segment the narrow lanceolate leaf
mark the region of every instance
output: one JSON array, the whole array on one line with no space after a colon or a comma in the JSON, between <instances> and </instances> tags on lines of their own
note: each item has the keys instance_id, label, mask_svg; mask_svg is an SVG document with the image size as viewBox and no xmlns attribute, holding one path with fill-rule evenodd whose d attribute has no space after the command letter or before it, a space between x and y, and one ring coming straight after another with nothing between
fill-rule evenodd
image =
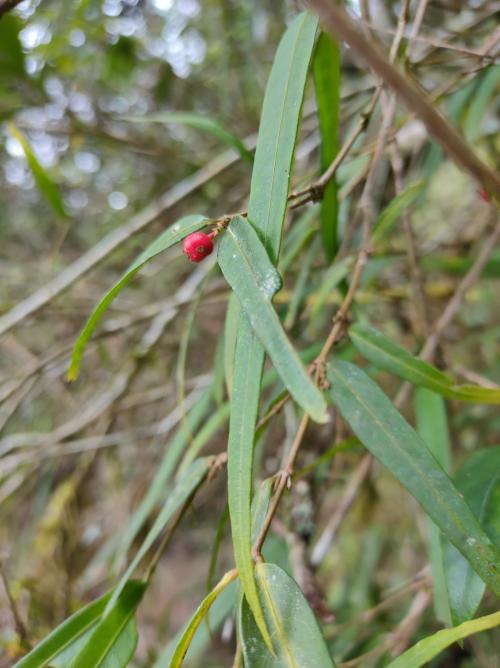
<instances>
[{"instance_id":1,"label":"narrow lanceolate leaf","mask_svg":"<svg viewBox=\"0 0 500 668\"><path fill-rule=\"evenodd\" d=\"M257 229L274 264L277 260L281 241L283 220L286 210L293 159L307 75L313 49L317 25L317 20L309 14L301 13L291 24L280 42L266 88L253 169L249 202L248 217Z\"/></svg>"},{"instance_id":2,"label":"narrow lanceolate leaf","mask_svg":"<svg viewBox=\"0 0 500 668\"><path fill-rule=\"evenodd\" d=\"M480 450L471 455L459 469L453 480L483 528L496 545L500 547L500 445L483 450ZM452 544L446 541L444 548L445 557L444 561L447 587L453 622L457 624L471 619L477 611L485 590L485 583L471 567L469 563Z\"/></svg>"},{"instance_id":3,"label":"narrow lanceolate leaf","mask_svg":"<svg viewBox=\"0 0 500 668\"><path fill-rule=\"evenodd\" d=\"M157 469L144 497L129 519L123 530L115 555L113 565L115 570L119 570L122 566L127 553L136 537L157 503L166 496L167 484L183 452L189 444L200 423L205 417L212 401L212 392L211 388L204 392L182 421L175 435L167 445L165 453Z\"/></svg>"},{"instance_id":4,"label":"narrow lanceolate leaf","mask_svg":"<svg viewBox=\"0 0 500 668\"><path fill-rule=\"evenodd\" d=\"M388 234L404 210L408 208L417 199L424 189L425 184L424 180L416 183L408 185L403 191L393 198L377 219L374 226L374 230L371 239L375 242Z\"/></svg>"},{"instance_id":5,"label":"narrow lanceolate leaf","mask_svg":"<svg viewBox=\"0 0 500 668\"><path fill-rule=\"evenodd\" d=\"M330 365L329 376L333 401L362 443L401 483L416 499L445 536L449 539L496 594L500 596L500 551L482 528L457 488L439 465L422 440L400 414L382 391L361 369L346 361L336 361Z\"/></svg>"},{"instance_id":6,"label":"narrow lanceolate leaf","mask_svg":"<svg viewBox=\"0 0 500 668\"><path fill-rule=\"evenodd\" d=\"M112 594L109 593L92 602L68 618L28 654L15 664L15 668L41 668L50 664L55 665L54 660L73 646L95 626L101 617Z\"/></svg>"},{"instance_id":7,"label":"narrow lanceolate leaf","mask_svg":"<svg viewBox=\"0 0 500 668\"><path fill-rule=\"evenodd\" d=\"M137 642L137 634L134 621L134 614L142 598L147 585L146 583L130 581L120 595L113 607L99 622L90 636L86 644L69 665L69 668L116 668L124 668L128 666Z\"/></svg>"},{"instance_id":8,"label":"narrow lanceolate leaf","mask_svg":"<svg viewBox=\"0 0 500 668\"><path fill-rule=\"evenodd\" d=\"M237 600L237 583L228 584L212 604L209 611L210 615L209 620L209 624L201 624L190 642L187 655L187 665L192 665L196 660L200 661L199 657L204 653L213 641L214 635L217 630L229 616L233 616ZM184 625L159 655L157 659L151 668L168 668L169 664L186 629L187 625ZM208 613L205 619L208 622Z\"/></svg>"},{"instance_id":9,"label":"narrow lanceolate leaf","mask_svg":"<svg viewBox=\"0 0 500 668\"><path fill-rule=\"evenodd\" d=\"M467 141L472 143L476 141L480 135L481 131L481 120L488 107L491 97L497 93L498 95L498 88L500 84L500 65L492 65L479 75L481 79L467 112L464 122L464 131Z\"/></svg>"},{"instance_id":10,"label":"narrow lanceolate leaf","mask_svg":"<svg viewBox=\"0 0 500 668\"><path fill-rule=\"evenodd\" d=\"M494 628L500 625L500 611L486 616L466 622L456 627L442 630L420 641L389 664L386 668L419 668L427 664L443 650L453 644L469 636L479 632Z\"/></svg>"},{"instance_id":11,"label":"narrow lanceolate leaf","mask_svg":"<svg viewBox=\"0 0 500 668\"><path fill-rule=\"evenodd\" d=\"M314 45L317 22L311 15L302 12L291 24L280 42L266 88L252 175L249 203L248 217L257 230L270 256L272 263L276 265L279 253L301 110L309 65ZM259 629L269 648L271 644L256 590L251 553L251 503L254 435L260 395L261 379L264 360L264 351L246 316L243 312L239 317L232 383L230 429L228 445L228 495L235 559L242 587Z\"/></svg>"},{"instance_id":12,"label":"narrow lanceolate leaf","mask_svg":"<svg viewBox=\"0 0 500 668\"><path fill-rule=\"evenodd\" d=\"M445 472L449 474L451 461L446 408L443 398L426 388L417 388L414 401L417 429L420 436ZM429 559L432 573L434 606L437 619L449 626L451 619L444 570L444 558L440 529L428 518L427 526Z\"/></svg>"},{"instance_id":13,"label":"narrow lanceolate leaf","mask_svg":"<svg viewBox=\"0 0 500 668\"><path fill-rule=\"evenodd\" d=\"M190 215L181 219L162 233L140 255L128 268L119 280L105 295L96 306L79 335L74 346L67 376L68 380L75 380L78 375L83 354L86 346L93 332L104 313L111 303L121 291L133 278L143 266L153 258L176 244L190 234L203 228L207 223L207 219L199 215Z\"/></svg>"},{"instance_id":14,"label":"narrow lanceolate leaf","mask_svg":"<svg viewBox=\"0 0 500 668\"><path fill-rule=\"evenodd\" d=\"M197 609L187 626L177 646L168 668L181 668L184 658L189 648L190 643L201 622L207 614L212 604L222 591L233 581L238 577L238 573L235 568L224 575L217 585L213 589L203 600Z\"/></svg>"},{"instance_id":15,"label":"narrow lanceolate leaf","mask_svg":"<svg viewBox=\"0 0 500 668\"><path fill-rule=\"evenodd\" d=\"M25 155L29 167L32 173L38 188L43 196L56 214L62 218L68 218L68 214L65 207L61 194L57 185L44 167L40 163L31 148L30 144L26 138L12 122L9 126L10 131L14 137L20 144Z\"/></svg>"},{"instance_id":16,"label":"narrow lanceolate leaf","mask_svg":"<svg viewBox=\"0 0 500 668\"><path fill-rule=\"evenodd\" d=\"M321 33L316 46L313 63L314 80L318 107L319 124L321 137L320 156L321 171L324 172L333 161L338 151L338 132L340 113L340 95L341 59L339 45L326 33ZM338 203L337 185L335 175L325 188L321 204L321 230L324 248L327 259L332 260L336 253L338 246L337 231Z\"/></svg>"},{"instance_id":17,"label":"narrow lanceolate leaf","mask_svg":"<svg viewBox=\"0 0 500 668\"><path fill-rule=\"evenodd\" d=\"M362 355L376 366L410 382L415 385L425 387L443 396L466 402L496 404L500 403L500 389L494 389L471 385L457 385L452 377L440 371L430 364L413 356L409 352L377 330L369 326L356 324L350 328L349 335L354 345Z\"/></svg>"},{"instance_id":18,"label":"narrow lanceolate leaf","mask_svg":"<svg viewBox=\"0 0 500 668\"><path fill-rule=\"evenodd\" d=\"M256 572L259 595L268 627L272 635L276 656L271 655L262 640L246 601L243 598L238 622L245 665L254 668L299 668L307 666L326 668L335 668L315 617L298 585L277 565L269 563L262 563L256 566Z\"/></svg>"},{"instance_id":19,"label":"narrow lanceolate leaf","mask_svg":"<svg viewBox=\"0 0 500 668\"><path fill-rule=\"evenodd\" d=\"M219 246L218 259L222 272L240 301L241 306L285 385L293 397L314 420L324 422L327 418L325 401L321 393L310 377L289 340L271 303L271 298L281 286L281 279L251 224L241 217L237 216L230 223Z\"/></svg>"},{"instance_id":20,"label":"narrow lanceolate leaf","mask_svg":"<svg viewBox=\"0 0 500 668\"><path fill-rule=\"evenodd\" d=\"M115 589L112 597L107 606L107 613L115 604L119 596L133 572L155 542L173 515L180 509L202 482L205 478L215 457L207 457L196 460L186 471L184 476L179 480L166 500L165 504L160 512L153 525L146 536L137 553Z\"/></svg>"},{"instance_id":21,"label":"narrow lanceolate leaf","mask_svg":"<svg viewBox=\"0 0 500 668\"><path fill-rule=\"evenodd\" d=\"M245 146L239 138L227 130L217 121L207 116L192 113L180 112L159 112L141 116L124 116L124 120L140 123L146 123L151 122L167 124L177 124L184 125L201 130L210 134L223 143L235 149L246 161L253 162L253 155Z\"/></svg>"}]
</instances>

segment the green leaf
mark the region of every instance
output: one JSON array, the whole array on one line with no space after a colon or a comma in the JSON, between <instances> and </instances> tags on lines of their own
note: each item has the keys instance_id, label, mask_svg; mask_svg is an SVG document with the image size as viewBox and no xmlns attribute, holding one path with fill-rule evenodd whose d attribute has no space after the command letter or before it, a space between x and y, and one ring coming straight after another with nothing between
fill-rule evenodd
<instances>
[{"instance_id":1,"label":"green leaf","mask_svg":"<svg viewBox=\"0 0 500 668\"><path fill-rule=\"evenodd\" d=\"M199 626L195 634L190 643L187 655L188 664L191 665L191 661L197 659L206 649L208 645L212 642L214 633L222 624L227 617L233 613L236 604L237 596L237 590L236 583L228 585L220 594L213 603L206 618L209 622L209 627L205 624ZM155 662L153 668L166 668L170 662L185 630L187 625L185 625L174 637L167 645Z\"/></svg>"},{"instance_id":2,"label":"green leaf","mask_svg":"<svg viewBox=\"0 0 500 668\"><path fill-rule=\"evenodd\" d=\"M187 652L191 641L200 624L214 601L227 586L238 577L238 573L235 568L224 575L217 585L213 589L203 600L197 609L187 626L177 646L168 668L180 668Z\"/></svg>"},{"instance_id":3,"label":"green leaf","mask_svg":"<svg viewBox=\"0 0 500 668\"><path fill-rule=\"evenodd\" d=\"M276 265L279 254L296 142L309 64L313 51L317 22L310 14L302 13L291 23L279 44L266 88L252 175L248 216L264 243L273 264ZM260 395L261 380L264 361L264 351L245 314L241 313L238 326L232 385L230 427L228 446L228 494L234 553L242 587L259 629L269 648L271 644L256 590L251 553L251 506L254 435Z\"/></svg>"},{"instance_id":4,"label":"green leaf","mask_svg":"<svg viewBox=\"0 0 500 668\"><path fill-rule=\"evenodd\" d=\"M228 420L230 411L230 407L228 403L224 403L210 416L199 431L193 438L189 446L186 451L177 471L176 478L182 477L189 466L210 439Z\"/></svg>"},{"instance_id":5,"label":"green leaf","mask_svg":"<svg viewBox=\"0 0 500 668\"><path fill-rule=\"evenodd\" d=\"M329 376L333 401L362 443L401 483L415 498L443 533L458 549L496 594L500 596L500 552L482 528L459 492L420 438L395 408L383 392L361 369L345 361L336 361L330 365Z\"/></svg>"},{"instance_id":6,"label":"green leaf","mask_svg":"<svg viewBox=\"0 0 500 668\"><path fill-rule=\"evenodd\" d=\"M119 280L105 295L96 306L79 335L73 348L69 369L67 375L68 380L73 381L78 377L81 361L85 348L94 330L107 308L121 291L133 278L144 265L156 256L173 246L190 234L203 228L207 223L207 219L199 215L190 215L181 219L161 233L139 256L128 268Z\"/></svg>"},{"instance_id":7,"label":"green leaf","mask_svg":"<svg viewBox=\"0 0 500 668\"><path fill-rule=\"evenodd\" d=\"M282 228L286 208L294 154L309 64L313 50L317 24L317 19L305 12L297 16L288 28L279 45L266 89L252 175L248 214L249 219L257 229L274 264L276 263L281 242Z\"/></svg>"},{"instance_id":8,"label":"green leaf","mask_svg":"<svg viewBox=\"0 0 500 668\"><path fill-rule=\"evenodd\" d=\"M33 152L29 143L26 138L13 123L9 123L9 131L20 144L24 153L30 169L33 175L38 188L43 196L45 198L56 214L62 218L69 218L68 214L58 187L44 167L40 163Z\"/></svg>"},{"instance_id":9,"label":"green leaf","mask_svg":"<svg viewBox=\"0 0 500 668\"><path fill-rule=\"evenodd\" d=\"M51 663L55 666L54 660L80 641L94 627L101 617L111 596L110 592L84 607L67 619L53 631L38 645L18 662L15 664L15 668L41 668Z\"/></svg>"},{"instance_id":10,"label":"green leaf","mask_svg":"<svg viewBox=\"0 0 500 668\"><path fill-rule=\"evenodd\" d=\"M245 313L285 385L293 397L315 421L324 422L327 418L325 400L306 370L288 338L271 303L271 298L281 286L281 278L271 261L251 224L241 217L237 216L230 223L219 246L218 259L222 272L236 294Z\"/></svg>"},{"instance_id":11,"label":"green leaf","mask_svg":"<svg viewBox=\"0 0 500 668\"><path fill-rule=\"evenodd\" d=\"M274 478L267 478L261 483L252 503L252 540L255 541L265 520L272 494L274 483Z\"/></svg>"},{"instance_id":12,"label":"green leaf","mask_svg":"<svg viewBox=\"0 0 500 668\"><path fill-rule=\"evenodd\" d=\"M339 261L334 263L323 276L320 288L317 292L311 309L310 322L310 326L313 327L327 300L337 286L348 274L354 263L353 258L348 256Z\"/></svg>"},{"instance_id":13,"label":"green leaf","mask_svg":"<svg viewBox=\"0 0 500 668\"><path fill-rule=\"evenodd\" d=\"M234 364L238 325L241 313L241 309L240 304L235 294L231 293L228 303L226 314L224 330L224 361L225 377L227 392L230 398L232 392L232 380L234 368Z\"/></svg>"},{"instance_id":14,"label":"green leaf","mask_svg":"<svg viewBox=\"0 0 500 668\"><path fill-rule=\"evenodd\" d=\"M159 514L146 536L139 549L114 591L112 597L107 606L107 612L111 609L117 601L118 597L124 588L131 575L152 546L176 511L180 509L183 505L204 480L214 460L213 456L209 457L201 458L195 461L186 471L185 475L179 480L166 500L165 504Z\"/></svg>"},{"instance_id":15,"label":"green leaf","mask_svg":"<svg viewBox=\"0 0 500 668\"><path fill-rule=\"evenodd\" d=\"M70 668L125 668L134 652L137 640L137 634L133 618L137 607L142 599L147 583L141 582L129 581L111 609L107 612L91 634L86 644L69 665Z\"/></svg>"},{"instance_id":16,"label":"green leaf","mask_svg":"<svg viewBox=\"0 0 500 668\"><path fill-rule=\"evenodd\" d=\"M449 474L451 460L446 408L442 397L425 388L417 388L414 400L417 429L418 433L445 472ZM440 529L427 517L428 549L432 575L434 602L434 607L437 619L448 625L451 621L450 610L444 572L444 560Z\"/></svg>"},{"instance_id":17,"label":"green leaf","mask_svg":"<svg viewBox=\"0 0 500 668\"><path fill-rule=\"evenodd\" d=\"M500 445L483 450L480 450L471 455L459 469L454 479L456 485L485 531L496 545L500 547ZM446 541L444 546L445 554L444 562L447 586L453 621L456 624L471 619L477 611L485 590L484 582L455 547Z\"/></svg>"},{"instance_id":18,"label":"green leaf","mask_svg":"<svg viewBox=\"0 0 500 668\"><path fill-rule=\"evenodd\" d=\"M114 567L117 571L122 565L126 555L138 533L159 500L165 497L168 482L184 450L190 442L194 432L205 417L212 401L211 388L204 392L193 407L182 421L172 441L167 445L165 453L150 484L144 497L128 521L119 542L114 559Z\"/></svg>"},{"instance_id":19,"label":"green leaf","mask_svg":"<svg viewBox=\"0 0 500 668\"><path fill-rule=\"evenodd\" d=\"M393 198L377 219L374 226L372 237L372 241L375 242L388 234L404 210L408 208L418 197L422 192L425 185L424 180L416 183L408 185L403 191Z\"/></svg>"},{"instance_id":20,"label":"green leaf","mask_svg":"<svg viewBox=\"0 0 500 668\"><path fill-rule=\"evenodd\" d=\"M449 629L442 630L422 640L391 662L386 668L419 668L425 665L435 657L443 650L455 642L459 641L473 634L493 628L500 625L500 611L492 614L464 623L459 626Z\"/></svg>"},{"instance_id":21,"label":"green leaf","mask_svg":"<svg viewBox=\"0 0 500 668\"><path fill-rule=\"evenodd\" d=\"M415 385L425 387L443 396L460 400L466 402L499 404L500 400L500 389L494 389L471 385L455 385L453 378L437 369L431 365L413 356L406 350L377 330L369 326L357 324L349 328L349 335L354 345L361 354L376 366L410 382Z\"/></svg>"},{"instance_id":22,"label":"green leaf","mask_svg":"<svg viewBox=\"0 0 500 668\"><path fill-rule=\"evenodd\" d=\"M476 90L468 109L464 122L464 132L466 140L471 143L475 142L479 138L481 130L481 121L483 116L489 105L491 98L495 93L498 94L498 87L500 84L500 65L490 65L483 74L481 72L481 80Z\"/></svg>"},{"instance_id":23,"label":"green leaf","mask_svg":"<svg viewBox=\"0 0 500 668\"><path fill-rule=\"evenodd\" d=\"M24 54L19 37L19 33L23 26L23 22L13 14L3 16L0 22L0 76L2 80L8 77L16 77L23 78L25 75L24 60Z\"/></svg>"},{"instance_id":24,"label":"green leaf","mask_svg":"<svg viewBox=\"0 0 500 668\"><path fill-rule=\"evenodd\" d=\"M210 133L218 140L236 150L243 158L251 163L253 162L253 155L245 146L239 138L224 128L220 123L209 117L202 115L192 113L180 112L159 112L141 116L126 116L122 118L125 120L140 123L146 123L150 122L168 124L179 124L184 125Z\"/></svg>"},{"instance_id":25,"label":"green leaf","mask_svg":"<svg viewBox=\"0 0 500 668\"><path fill-rule=\"evenodd\" d=\"M340 114L340 100L341 56L339 46L327 33L322 32L317 43L313 61L313 69L316 92L321 140L320 153L320 165L323 173L333 161L338 151L338 137ZM338 248L337 228L338 218L338 190L335 175L327 185L324 191L321 206L321 230L324 249L328 260L333 260Z\"/></svg>"},{"instance_id":26,"label":"green leaf","mask_svg":"<svg viewBox=\"0 0 500 668\"><path fill-rule=\"evenodd\" d=\"M239 632L246 667L254 668L299 668L303 666L314 666L320 668L335 667L315 617L298 585L277 565L269 563L260 563L255 568L259 594L268 627L271 632L276 656L271 655L262 640L246 600L242 601L239 618Z\"/></svg>"}]
</instances>

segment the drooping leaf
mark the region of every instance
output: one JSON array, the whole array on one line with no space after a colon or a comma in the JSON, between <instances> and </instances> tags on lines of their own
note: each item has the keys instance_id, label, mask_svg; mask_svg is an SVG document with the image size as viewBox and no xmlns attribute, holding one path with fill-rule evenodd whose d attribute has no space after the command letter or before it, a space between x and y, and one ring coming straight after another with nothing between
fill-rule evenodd
<instances>
[{"instance_id":1,"label":"drooping leaf","mask_svg":"<svg viewBox=\"0 0 500 668\"><path fill-rule=\"evenodd\" d=\"M117 585L107 606L107 613L113 607L132 574L159 536L173 515L180 509L202 482L205 478L215 457L206 457L197 460L186 470L185 474L176 484L171 493L167 498L163 507L141 545L137 553Z\"/></svg>"},{"instance_id":2,"label":"drooping leaf","mask_svg":"<svg viewBox=\"0 0 500 668\"><path fill-rule=\"evenodd\" d=\"M417 388L414 401L417 429L420 436L445 472L449 475L451 460L446 410L443 398L426 388ZM432 575L433 587L434 607L437 619L449 626L451 619L444 570L444 557L440 529L427 517L428 549Z\"/></svg>"},{"instance_id":3,"label":"drooping leaf","mask_svg":"<svg viewBox=\"0 0 500 668\"><path fill-rule=\"evenodd\" d=\"M278 47L266 89L253 168L249 202L248 217L258 232L275 266L278 259L293 163L293 159L309 65L313 50L317 24L317 20L307 13L301 13L289 26ZM239 319L232 382L230 429L228 444L228 495L235 559L242 587L259 629L267 645L271 646L255 585L251 552L251 505L254 434L259 402L262 371L264 362L264 351L246 316L242 313Z\"/></svg>"},{"instance_id":4,"label":"drooping leaf","mask_svg":"<svg viewBox=\"0 0 500 668\"><path fill-rule=\"evenodd\" d=\"M330 656L316 619L302 592L294 580L275 564L269 563L260 563L255 568L259 595L268 627L272 635L276 657L270 654L260 635L246 600L242 601L238 623L245 665L254 668L299 668L303 666L317 666L323 668L334 668L334 663Z\"/></svg>"},{"instance_id":5,"label":"drooping leaf","mask_svg":"<svg viewBox=\"0 0 500 668\"><path fill-rule=\"evenodd\" d=\"M500 547L500 446L474 452L462 465L453 480L483 528L496 545ZM452 544L446 541L444 548L445 557L444 561L447 587L453 622L457 624L472 619L478 608L485 590L485 583L471 567L469 563Z\"/></svg>"},{"instance_id":6,"label":"drooping leaf","mask_svg":"<svg viewBox=\"0 0 500 668\"><path fill-rule=\"evenodd\" d=\"M454 379L440 371L430 364L413 356L409 352L377 330L369 326L357 324L349 328L349 335L353 343L360 353L379 368L392 373L410 382L415 385L425 387L443 396L467 402L500 404L500 389L496 389L470 385L456 385Z\"/></svg>"},{"instance_id":7,"label":"drooping leaf","mask_svg":"<svg viewBox=\"0 0 500 668\"><path fill-rule=\"evenodd\" d=\"M115 553L114 566L116 570L120 569L127 553L135 538L157 503L164 498L167 484L183 452L197 428L207 413L212 400L212 391L207 389L182 421L172 441L166 445L166 451L160 463L143 499L127 522Z\"/></svg>"},{"instance_id":8,"label":"drooping leaf","mask_svg":"<svg viewBox=\"0 0 500 668\"><path fill-rule=\"evenodd\" d=\"M53 662L58 656L66 652L68 648L73 647L94 627L101 617L111 596L110 592L87 605L68 618L23 658L15 664L15 668L42 668L50 664L57 665Z\"/></svg>"},{"instance_id":9,"label":"drooping leaf","mask_svg":"<svg viewBox=\"0 0 500 668\"><path fill-rule=\"evenodd\" d=\"M150 122L168 124L177 124L184 125L207 132L223 143L236 150L243 158L251 163L253 162L253 155L245 146L239 138L227 130L217 121L207 116L198 114L183 112L160 112L148 114L143 116L124 116L124 120L140 123L148 123Z\"/></svg>"},{"instance_id":10,"label":"drooping leaf","mask_svg":"<svg viewBox=\"0 0 500 668\"><path fill-rule=\"evenodd\" d=\"M226 618L231 615L236 605L237 599L237 582L228 585L218 596L212 604L206 618L209 622L209 627L204 624L199 626L190 643L185 661L187 661L187 665L191 665L190 661L194 660L195 665L199 657L206 649L213 640L213 635L217 629L221 626ZM160 654L152 668L167 668L185 631L187 623L174 637Z\"/></svg>"},{"instance_id":11,"label":"drooping leaf","mask_svg":"<svg viewBox=\"0 0 500 668\"><path fill-rule=\"evenodd\" d=\"M69 668L117 668L126 668L135 649L137 641L137 633L134 621L135 612L144 594L147 584L143 582L129 581L119 596L111 609L107 612L96 626L85 645L69 664Z\"/></svg>"},{"instance_id":12,"label":"drooping leaf","mask_svg":"<svg viewBox=\"0 0 500 668\"><path fill-rule=\"evenodd\" d=\"M11 133L21 146L38 188L43 196L56 214L62 218L68 218L68 214L65 207L61 194L57 185L44 167L40 163L23 133L11 122L9 128Z\"/></svg>"},{"instance_id":13,"label":"drooping leaf","mask_svg":"<svg viewBox=\"0 0 500 668\"><path fill-rule=\"evenodd\" d=\"M198 215L191 215L183 218L168 228L153 241L128 268L119 280L106 294L100 301L94 309L80 333L73 348L70 364L67 375L68 380L75 380L78 375L83 354L86 346L99 321L108 307L125 286L129 283L142 267L153 258L176 244L190 234L203 228L207 223L206 217Z\"/></svg>"},{"instance_id":14,"label":"drooping leaf","mask_svg":"<svg viewBox=\"0 0 500 668\"><path fill-rule=\"evenodd\" d=\"M242 308L288 390L301 407L317 421L322 422L326 420L326 404L321 393L308 374L288 338L271 303L271 298L281 286L281 279L251 224L241 217L237 216L230 223L219 246L218 259L222 272L237 296Z\"/></svg>"},{"instance_id":15,"label":"drooping leaf","mask_svg":"<svg viewBox=\"0 0 500 668\"><path fill-rule=\"evenodd\" d=\"M235 568L224 575L217 585L213 589L203 600L197 609L187 626L177 646L168 668L181 668L184 658L188 650L191 641L200 624L208 612L209 608L222 591L233 581L238 577L238 573Z\"/></svg>"},{"instance_id":16,"label":"drooping leaf","mask_svg":"<svg viewBox=\"0 0 500 668\"><path fill-rule=\"evenodd\" d=\"M459 641L473 634L493 628L500 625L500 611L486 616L466 622L456 627L442 630L422 640L391 662L386 668L419 668L427 664L443 650L454 643Z\"/></svg>"},{"instance_id":17,"label":"drooping leaf","mask_svg":"<svg viewBox=\"0 0 500 668\"><path fill-rule=\"evenodd\" d=\"M341 58L339 46L327 33L323 32L318 39L313 60L313 68L318 108L319 124L321 137L320 158L321 171L324 172L333 161L338 151L338 133L340 114L340 96ZM338 247L337 229L338 217L338 199L336 179L334 175L324 190L321 206L321 230L324 249L328 260L333 260Z\"/></svg>"},{"instance_id":18,"label":"drooping leaf","mask_svg":"<svg viewBox=\"0 0 500 668\"><path fill-rule=\"evenodd\" d=\"M415 498L443 533L458 549L496 594L500 596L500 551L482 528L460 493L423 442L376 384L359 368L348 362L337 360L330 365L329 376L333 401L362 443L401 483Z\"/></svg>"}]
</instances>

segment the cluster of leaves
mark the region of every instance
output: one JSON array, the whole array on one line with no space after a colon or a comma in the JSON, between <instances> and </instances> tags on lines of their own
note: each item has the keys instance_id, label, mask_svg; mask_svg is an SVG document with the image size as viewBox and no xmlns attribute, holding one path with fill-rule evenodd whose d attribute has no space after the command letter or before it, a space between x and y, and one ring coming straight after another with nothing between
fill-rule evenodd
<instances>
[{"instance_id":1,"label":"cluster of leaves","mask_svg":"<svg viewBox=\"0 0 500 668\"><path fill-rule=\"evenodd\" d=\"M432 568L436 617L451 627L428 636L388 665L392 668L422 666L453 642L500 624L499 612L474 619L486 588L500 597L499 469L500 447L476 450L453 476L444 399L476 404L500 404L500 389L459 383L451 375L422 360L368 324L362 313L349 329L341 348L329 356L324 371L328 382L319 387L305 364L318 356L317 347L297 352L289 334L306 294L311 264L321 245L328 261L335 257L340 239L338 186L334 177L324 190L317 229L306 214L286 236L281 253L296 148L307 82L312 68L316 86L323 170L334 158L338 150L340 107L340 61L338 46L324 33L318 36L318 22L312 14L302 13L293 20L280 42L266 88L253 167L247 214L225 217L217 252L218 266L230 289L222 351L215 374L226 378L227 396L207 420L218 385L214 383L187 413L143 499L114 547L115 567L120 568L158 502L162 506L117 585L109 593L76 612L16 664L19 668L51 666L127 666L137 646L136 611L153 579L162 550L202 484L216 472L224 458L197 456L212 434L229 419L227 455L227 493L235 566L213 587L220 534L215 541L207 594L190 620L158 659L156 665L181 666L188 652L200 651L209 635L202 623L211 610L212 625L219 625L227 616L236 615L238 647L246 666L334 666L335 649L326 641L310 604L279 558L255 562L251 550L270 512L274 481L268 479L254 495L256 450L264 431L257 425L264 389L274 389L265 417L289 395L304 414L320 425L326 423L334 409L357 438L345 442L346 449L361 445L383 465L419 503L428 518L429 559ZM87 344L105 310L148 261L175 246L189 234L220 222L201 215L189 215L172 224L139 256L95 308L75 344L68 375L70 380L76 380ZM417 426L416 431L371 377L382 371L413 384L417 389L414 404ZM413 184L390 201L373 226L372 243L377 244L386 237L402 213L421 196L428 182ZM313 327L333 289L345 295L356 253L330 265L310 314ZM247 147L218 124L192 115L163 114L149 119L154 122L187 124L209 132L251 160ZM304 258L304 272L299 275L296 291L284 318L277 306L284 268L296 257ZM15 129L39 186L57 213L65 216L64 206L19 132ZM146 576L138 581L136 571L147 561ZM264 372L265 356L271 360L273 371ZM353 362L357 355L367 363L366 369ZM177 467L176 477L166 496L165 489Z\"/></svg>"}]
</instances>

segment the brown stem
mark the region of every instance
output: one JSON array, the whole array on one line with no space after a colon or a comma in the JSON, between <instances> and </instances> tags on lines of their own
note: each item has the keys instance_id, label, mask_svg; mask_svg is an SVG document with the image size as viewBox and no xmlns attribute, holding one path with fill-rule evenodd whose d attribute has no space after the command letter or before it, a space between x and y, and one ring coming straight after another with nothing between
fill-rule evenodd
<instances>
[{"instance_id":1,"label":"brown stem","mask_svg":"<svg viewBox=\"0 0 500 668\"><path fill-rule=\"evenodd\" d=\"M483 161L479 159L453 126L435 109L424 90L407 76L403 76L390 62L374 42L359 30L343 8L327 0L310 0L310 4L320 17L323 23L333 37L349 44L352 48L384 82L392 88L405 104L426 126L428 130L442 146L452 159L460 165L474 177L486 191L500 201L500 175L492 171Z\"/></svg>"}]
</instances>

